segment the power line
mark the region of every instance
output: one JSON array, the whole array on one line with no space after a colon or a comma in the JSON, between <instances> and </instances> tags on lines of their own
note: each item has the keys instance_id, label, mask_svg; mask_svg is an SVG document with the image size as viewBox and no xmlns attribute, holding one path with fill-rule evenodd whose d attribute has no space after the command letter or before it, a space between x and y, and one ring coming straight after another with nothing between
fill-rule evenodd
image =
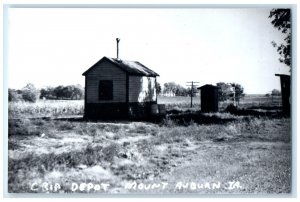
<instances>
[{"instance_id":1,"label":"power line","mask_svg":"<svg viewBox=\"0 0 300 202\"><path fill-rule=\"evenodd\" d=\"M186 86L191 86L190 96L191 98L191 109L193 106L193 92L194 94L193 90L194 92L194 87L195 87L199 86L194 84L197 83L201 83L199 82L191 81L192 82L188 82L186 83L190 83L192 84Z\"/></svg>"}]
</instances>

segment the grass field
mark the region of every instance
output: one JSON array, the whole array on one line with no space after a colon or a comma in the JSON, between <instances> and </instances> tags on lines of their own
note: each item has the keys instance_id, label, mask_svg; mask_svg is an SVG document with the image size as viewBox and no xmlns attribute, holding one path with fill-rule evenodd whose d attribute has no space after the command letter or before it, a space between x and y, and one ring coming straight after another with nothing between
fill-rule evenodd
<instances>
[{"instance_id":1,"label":"grass field","mask_svg":"<svg viewBox=\"0 0 300 202\"><path fill-rule=\"evenodd\" d=\"M240 108L259 107L266 107L281 106L281 98L280 96L274 97L267 97L264 95L246 95L245 97L240 100L237 104ZM164 104L166 105L166 109L190 109L191 99L190 97L169 97L162 96L158 97L158 104ZM193 109L199 110L201 105L200 98L201 97L193 97ZM222 102L219 102L219 108L221 111L225 110L227 106L233 103L233 101L226 101Z\"/></svg>"},{"instance_id":2,"label":"grass field","mask_svg":"<svg viewBox=\"0 0 300 202\"><path fill-rule=\"evenodd\" d=\"M13 102L9 103L8 110L9 119L10 118L17 118L48 117L55 117L59 116L76 115L83 115L84 105L84 101L82 100L40 100L35 103L23 102Z\"/></svg>"},{"instance_id":3,"label":"grass field","mask_svg":"<svg viewBox=\"0 0 300 202\"><path fill-rule=\"evenodd\" d=\"M79 115L83 115L84 105L84 100L65 101L67 100L40 100L35 103L21 102L13 103L15 102L9 103L8 110L9 118L21 118L44 117L55 117L62 116ZM190 97L172 97L158 96L158 104L165 104L167 110L177 109L180 110L188 110L186 109L200 110L200 97L193 97L193 108L190 108ZM252 107L281 106L281 98L279 97L273 98L262 95L250 95L245 97L239 102L238 106L242 108ZM232 103L230 100L226 102L220 102L219 105L220 110L223 111L228 105Z\"/></svg>"},{"instance_id":4,"label":"grass field","mask_svg":"<svg viewBox=\"0 0 300 202\"><path fill-rule=\"evenodd\" d=\"M145 193L239 193L245 194L286 193L291 192L291 152L290 119L283 116L254 116L248 115L238 116L224 112L205 114L201 115L209 121L212 116L221 120L229 120L221 124L216 122L204 123L193 121L183 124L168 118L157 124L146 122L91 122L85 121L80 118L68 119L61 118L58 116L78 115L82 114L82 102L59 102L59 107L54 103L43 103L50 105L44 108L40 103L17 107L23 103L10 104L9 110L8 159L8 191L15 193ZM175 98L162 98L158 102L168 104L170 108L184 109L188 99L180 98L175 103ZM258 105L270 105L264 100ZM44 117L51 117L50 119L36 118L32 116Z\"/></svg>"}]
</instances>

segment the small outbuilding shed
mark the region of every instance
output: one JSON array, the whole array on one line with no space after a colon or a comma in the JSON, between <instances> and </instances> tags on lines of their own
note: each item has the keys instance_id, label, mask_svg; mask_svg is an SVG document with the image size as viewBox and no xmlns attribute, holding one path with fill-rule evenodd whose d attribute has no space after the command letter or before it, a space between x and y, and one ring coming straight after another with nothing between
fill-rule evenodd
<instances>
[{"instance_id":1,"label":"small outbuilding shed","mask_svg":"<svg viewBox=\"0 0 300 202\"><path fill-rule=\"evenodd\" d=\"M218 110L218 88L219 87L207 84L203 86L202 86L196 89L199 89L201 94L200 98L201 104L201 111L204 112L217 112Z\"/></svg>"},{"instance_id":2,"label":"small outbuilding shed","mask_svg":"<svg viewBox=\"0 0 300 202\"><path fill-rule=\"evenodd\" d=\"M280 77L281 87L282 104L283 108L283 112L286 114L290 114L290 89L290 77L289 75L279 74L275 74L275 76L279 76Z\"/></svg>"},{"instance_id":3,"label":"small outbuilding shed","mask_svg":"<svg viewBox=\"0 0 300 202\"><path fill-rule=\"evenodd\" d=\"M130 61L106 57L104 57L82 74L85 76L85 89L84 116L85 118L114 119L140 119L149 118L151 115L151 109L157 108L156 77L159 75L139 62L135 61Z\"/></svg>"}]
</instances>

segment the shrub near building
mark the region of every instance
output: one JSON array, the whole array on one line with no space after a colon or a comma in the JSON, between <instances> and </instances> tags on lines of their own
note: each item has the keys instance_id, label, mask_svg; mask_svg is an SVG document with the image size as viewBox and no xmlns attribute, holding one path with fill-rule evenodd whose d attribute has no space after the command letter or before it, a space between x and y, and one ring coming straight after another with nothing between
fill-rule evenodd
<instances>
[{"instance_id":1,"label":"shrub near building","mask_svg":"<svg viewBox=\"0 0 300 202\"><path fill-rule=\"evenodd\" d=\"M10 89L8 89L8 101L13 102L23 101L32 102L36 102L39 96L39 90L37 90L33 84L29 83L27 85L20 90Z\"/></svg>"}]
</instances>

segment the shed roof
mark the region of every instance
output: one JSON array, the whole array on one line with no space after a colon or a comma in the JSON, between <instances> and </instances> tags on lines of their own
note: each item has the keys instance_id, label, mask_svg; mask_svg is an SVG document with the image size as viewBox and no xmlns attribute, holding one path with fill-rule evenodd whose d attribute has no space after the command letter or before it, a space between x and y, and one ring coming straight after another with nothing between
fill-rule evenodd
<instances>
[{"instance_id":1,"label":"shed roof","mask_svg":"<svg viewBox=\"0 0 300 202\"><path fill-rule=\"evenodd\" d=\"M137 61L133 61L123 60L119 59L111 58L105 56L95 64L82 74L82 75L86 75L89 71L97 66L97 65L105 60L107 60L112 63L119 67L121 69L130 74L135 75L148 76L152 77L159 76L158 74Z\"/></svg>"},{"instance_id":2,"label":"shed roof","mask_svg":"<svg viewBox=\"0 0 300 202\"><path fill-rule=\"evenodd\" d=\"M218 88L220 87L209 84L204 85L203 86L196 88L199 89L201 90L203 88Z\"/></svg>"},{"instance_id":3,"label":"shed roof","mask_svg":"<svg viewBox=\"0 0 300 202\"><path fill-rule=\"evenodd\" d=\"M279 74L275 74L275 76L284 77L289 78L290 76L291 75Z\"/></svg>"}]
</instances>

